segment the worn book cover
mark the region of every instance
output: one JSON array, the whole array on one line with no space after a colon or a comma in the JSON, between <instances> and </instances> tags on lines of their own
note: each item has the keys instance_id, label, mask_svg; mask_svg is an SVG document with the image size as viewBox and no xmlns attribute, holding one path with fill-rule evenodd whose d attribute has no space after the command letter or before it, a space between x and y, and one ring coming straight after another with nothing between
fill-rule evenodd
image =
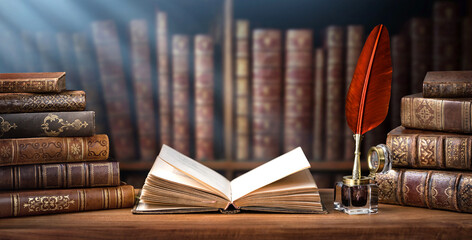
<instances>
[{"instance_id":1,"label":"worn book cover","mask_svg":"<svg viewBox=\"0 0 472 240\"><path fill-rule=\"evenodd\" d=\"M78 111L82 111L85 110L86 102L86 95L84 91L64 91L59 93L0 93L0 113L19 113L42 112Z\"/></svg>"},{"instance_id":2,"label":"worn book cover","mask_svg":"<svg viewBox=\"0 0 472 240\"><path fill-rule=\"evenodd\" d=\"M6 93L23 92L52 92L56 93L65 90L65 80L66 72L40 72L38 73L0 73L0 92Z\"/></svg>"},{"instance_id":3,"label":"worn book cover","mask_svg":"<svg viewBox=\"0 0 472 240\"><path fill-rule=\"evenodd\" d=\"M426 74L423 84L423 97L428 98L472 98L472 71L431 71Z\"/></svg>"}]
</instances>

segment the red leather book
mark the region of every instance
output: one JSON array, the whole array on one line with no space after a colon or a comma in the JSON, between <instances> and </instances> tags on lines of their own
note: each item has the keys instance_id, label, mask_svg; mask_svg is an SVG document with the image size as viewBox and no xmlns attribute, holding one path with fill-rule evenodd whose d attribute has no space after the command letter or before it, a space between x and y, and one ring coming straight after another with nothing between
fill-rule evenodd
<instances>
[{"instance_id":1,"label":"red leather book","mask_svg":"<svg viewBox=\"0 0 472 240\"><path fill-rule=\"evenodd\" d=\"M0 73L0 92L7 93L25 93L29 92L33 93L37 92L42 93L50 92L51 93L56 93L65 90L65 72L41 72L37 73Z\"/></svg>"},{"instance_id":2,"label":"red leather book","mask_svg":"<svg viewBox=\"0 0 472 240\"><path fill-rule=\"evenodd\" d=\"M313 131L313 161L323 161L325 152L325 124L326 82L326 58L325 49L321 48L317 48L315 51L314 62L314 108L313 112L314 116Z\"/></svg>"},{"instance_id":3,"label":"red leather book","mask_svg":"<svg viewBox=\"0 0 472 240\"><path fill-rule=\"evenodd\" d=\"M472 45L470 44L472 41L472 17L471 16L467 16L462 19L461 43L461 58L462 70L472 70Z\"/></svg>"},{"instance_id":4,"label":"red leather book","mask_svg":"<svg viewBox=\"0 0 472 240\"><path fill-rule=\"evenodd\" d=\"M472 98L472 71L434 71L427 73L423 83L423 97L428 98Z\"/></svg>"},{"instance_id":5,"label":"red leather book","mask_svg":"<svg viewBox=\"0 0 472 240\"><path fill-rule=\"evenodd\" d=\"M71 90L78 90L82 88L78 74L76 58L75 59L74 47L72 38L72 34L61 32L63 33L57 33L56 36L57 47L59 51L59 57L60 61L59 68L67 73L66 89Z\"/></svg>"},{"instance_id":6,"label":"red leather book","mask_svg":"<svg viewBox=\"0 0 472 240\"><path fill-rule=\"evenodd\" d=\"M81 111L85 110L86 102L86 95L84 91L65 91L56 94L44 93L0 93L0 113L17 113L44 112L67 111Z\"/></svg>"},{"instance_id":7,"label":"red leather book","mask_svg":"<svg viewBox=\"0 0 472 240\"><path fill-rule=\"evenodd\" d=\"M453 1L435 1L433 8L433 70L438 71L444 71L459 70L461 69L460 58L461 53L460 52L460 26L459 9L457 3Z\"/></svg>"},{"instance_id":8,"label":"red leather book","mask_svg":"<svg viewBox=\"0 0 472 240\"><path fill-rule=\"evenodd\" d=\"M93 35L99 68L100 78L103 88L103 93L106 105L107 113L107 117L111 134L111 140L114 157L119 160L128 159L136 159L134 131L131 120L130 103L123 67L120 45L115 24L113 21L97 21L92 24Z\"/></svg>"},{"instance_id":9,"label":"red leather book","mask_svg":"<svg viewBox=\"0 0 472 240\"><path fill-rule=\"evenodd\" d=\"M423 80L427 72L428 71L432 70L432 35L431 22L429 19L421 18L413 18L410 23L411 51L411 93L417 93L422 91L422 86Z\"/></svg>"},{"instance_id":10,"label":"red leather book","mask_svg":"<svg viewBox=\"0 0 472 240\"><path fill-rule=\"evenodd\" d=\"M25 57L24 62L25 67L24 70L26 72L37 72L41 71L38 56L38 51L36 42L32 33L30 32L23 31L22 33L21 31L21 39L22 51L24 55L29 57ZM65 82L64 84L64 89L65 87Z\"/></svg>"},{"instance_id":11,"label":"red leather book","mask_svg":"<svg viewBox=\"0 0 472 240\"><path fill-rule=\"evenodd\" d=\"M392 61L392 66L394 70L392 76L392 89L390 105L390 128L393 128L401 124L400 114L401 110L401 98L406 95L410 94L410 48L409 39L403 34L393 36L391 41Z\"/></svg>"},{"instance_id":12,"label":"red leather book","mask_svg":"<svg viewBox=\"0 0 472 240\"><path fill-rule=\"evenodd\" d=\"M136 117L139 145L139 155L141 160L146 161L153 161L157 155L157 150L155 121L152 80L151 70L149 42L148 29L146 20L132 20L130 24L131 53L132 75L134 90Z\"/></svg>"},{"instance_id":13,"label":"red leather book","mask_svg":"<svg viewBox=\"0 0 472 240\"><path fill-rule=\"evenodd\" d=\"M40 68L42 72L49 72L66 71L59 66L57 49L56 47L57 43L55 39L51 33L47 32L37 32L35 36L36 38L36 42L38 51L39 61L41 68Z\"/></svg>"}]
</instances>

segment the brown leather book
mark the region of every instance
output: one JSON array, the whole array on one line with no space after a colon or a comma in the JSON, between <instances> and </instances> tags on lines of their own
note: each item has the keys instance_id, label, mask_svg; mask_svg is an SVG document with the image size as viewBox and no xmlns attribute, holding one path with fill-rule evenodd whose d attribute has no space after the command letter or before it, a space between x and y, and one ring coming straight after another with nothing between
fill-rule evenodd
<instances>
[{"instance_id":1,"label":"brown leather book","mask_svg":"<svg viewBox=\"0 0 472 240\"><path fill-rule=\"evenodd\" d=\"M459 70L461 69L460 58L460 49L461 45L460 38L460 18L459 9L457 3L453 1L436 1L433 6L433 70L438 71L444 71Z\"/></svg>"},{"instance_id":2,"label":"brown leather book","mask_svg":"<svg viewBox=\"0 0 472 240\"><path fill-rule=\"evenodd\" d=\"M236 47L235 56L236 54L235 67L236 88L235 92L236 100L236 147L235 156L237 161L244 161L250 158L250 106L250 94L251 96L250 87L251 86L249 69L250 63L250 52L249 37L250 33L248 20L237 20L235 34Z\"/></svg>"},{"instance_id":3,"label":"brown leather book","mask_svg":"<svg viewBox=\"0 0 472 240\"><path fill-rule=\"evenodd\" d=\"M133 125L131 120L130 101L123 68L123 62L121 52L120 42L118 38L116 26L113 21L97 21L92 24L93 35L100 75L100 79L103 87L103 95L106 103L107 115L111 137L112 148L115 159L121 160L126 159L126 160L137 159L136 154L134 131Z\"/></svg>"},{"instance_id":4,"label":"brown leather book","mask_svg":"<svg viewBox=\"0 0 472 240\"><path fill-rule=\"evenodd\" d=\"M422 91L422 85L425 75L428 71L432 70L432 40L431 20L424 18L413 18L410 23L411 57L411 93L417 93Z\"/></svg>"},{"instance_id":5,"label":"brown leather book","mask_svg":"<svg viewBox=\"0 0 472 240\"><path fill-rule=\"evenodd\" d=\"M0 217L13 217L52 214L100 210L122 208L131 208L134 204L135 197L133 185L123 185L115 187L93 188L62 189L40 190L20 191L4 192L0 193Z\"/></svg>"},{"instance_id":6,"label":"brown leather book","mask_svg":"<svg viewBox=\"0 0 472 240\"><path fill-rule=\"evenodd\" d=\"M429 72L427 73L423 83L423 97L428 98L472 98L472 71L436 71L434 72Z\"/></svg>"},{"instance_id":7,"label":"brown leather book","mask_svg":"<svg viewBox=\"0 0 472 240\"><path fill-rule=\"evenodd\" d=\"M212 160L214 157L214 110L214 74L213 43L212 37L208 35L203 35L202 34L194 36L194 69L195 83L194 87L195 99L195 140L196 160Z\"/></svg>"},{"instance_id":8,"label":"brown leather book","mask_svg":"<svg viewBox=\"0 0 472 240\"><path fill-rule=\"evenodd\" d=\"M0 167L0 190L40 189L76 188L89 187L97 187L116 186L120 185L119 162L80 162L78 163L37 164L33 165L10 166Z\"/></svg>"},{"instance_id":9,"label":"brown leather book","mask_svg":"<svg viewBox=\"0 0 472 240\"><path fill-rule=\"evenodd\" d=\"M38 56L38 51L36 42L32 33L26 31L22 31L21 34L21 39L22 51L24 55L25 56L29 56L24 58L24 60L25 72L29 72L32 73L41 71ZM61 90L53 90L53 92L58 92ZM63 88L64 90L65 88L65 83L64 81ZM11 92L13 91L9 91L7 92Z\"/></svg>"},{"instance_id":10,"label":"brown leather book","mask_svg":"<svg viewBox=\"0 0 472 240\"><path fill-rule=\"evenodd\" d=\"M25 93L32 92L30 93L43 92L51 92L56 93L65 90L65 72L42 72L38 73L0 73L0 92L5 93L16 93L20 92Z\"/></svg>"},{"instance_id":11,"label":"brown leather book","mask_svg":"<svg viewBox=\"0 0 472 240\"><path fill-rule=\"evenodd\" d=\"M282 98L282 72L281 34L280 30L268 29L258 29L253 30L252 49L253 62L252 67L253 80L252 85L252 127L253 159L260 161L265 161L277 157L280 153L281 136Z\"/></svg>"},{"instance_id":12,"label":"brown leather book","mask_svg":"<svg viewBox=\"0 0 472 240\"><path fill-rule=\"evenodd\" d=\"M460 99L448 98L450 99L426 98L421 97L421 93L407 96L402 98L401 121L403 127L412 128L462 133L472 133L471 113L472 99L468 98Z\"/></svg>"},{"instance_id":13,"label":"brown leather book","mask_svg":"<svg viewBox=\"0 0 472 240\"><path fill-rule=\"evenodd\" d=\"M390 129L400 125L401 123L400 115L401 111L401 98L406 95L410 94L410 42L407 36L401 34L393 36L391 41L392 61L392 66L394 70L392 76L392 86L390 106Z\"/></svg>"},{"instance_id":14,"label":"brown leather book","mask_svg":"<svg viewBox=\"0 0 472 240\"><path fill-rule=\"evenodd\" d=\"M134 88L134 93L136 117L139 145L139 155L141 160L146 161L153 161L157 155L157 149L155 121L152 80L150 57L150 49L149 44L148 29L146 20L132 20L130 23L131 55L132 73L132 77Z\"/></svg>"},{"instance_id":15,"label":"brown leather book","mask_svg":"<svg viewBox=\"0 0 472 240\"><path fill-rule=\"evenodd\" d=\"M189 96L190 92L189 67L189 37L185 35L173 35L172 42L172 87L173 101L172 105L173 107L173 146L180 152L186 155L190 155L190 105Z\"/></svg>"},{"instance_id":16,"label":"brown leather book","mask_svg":"<svg viewBox=\"0 0 472 240\"><path fill-rule=\"evenodd\" d=\"M77 64L75 56L73 43L72 34L62 32L56 34L57 47L59 51L59 58L60 62L59 66L61 70L67 72L67 76L66 89L71 90L76 90L83 89L80 83L80 80L78 75Z\"/></svg>"},{"instance_id":17,"label":"brown leather book","mask_svg":"<svg viewBox=\"0 0 472 240\"><path fill-rule=\"evenodd\" d=\"M58 59L57 44L54 37L52 33L48 32L37 32L35 35L38 52L39 59L39 63L41 67L41 72L56 72L61 70L64 71L59 65Z\"/></svg>"},{"instance_id":18,"label":"brown leather book","mask_svg":"<svg viewBox=\"0 0 472 240\"><path fill-rule=\"evenodd\" d=\"M325 80L326 72L326 58L325 49L321 48L317 48L315 51L314 62L314 108L313 115L314 113L313 134L313 161L323 161L325 152L325 119L326 79Z\"/></svg>"},{"instance_id":19,"label":"brown leather book","mask_svg":"<svg viewBox=\"0 0 472 240\"><path fill-rule=\"evenodd\" d=\"M313 114L313 70L313 34L312 30L304 29L290 29L286 31L285 44L285 74L284 85L285 95L284 104L284 135L283 152L287 152L297 147L301 147L308 156L312 155L312 148Z\"/></svg>"},{"instance_id":20,"label":"brown leather book","mask_svg":"<svg viewBox=\"0 0 472 240\"><path fill-rule=\"evenodd\" d=\"M458 172L408 169L393 169L384 174L376 174L376 181L379 187L379 202L384 203L429 208L472 213L472 192L470 191L472 180L472 173L468 172Z\"/></svg>"},{"instance_id":21,"label":"brown leather book","mask_svg":"<svg viewBox=\"0 0 472 240\"><path fill-rule=\"evenodd\" d=\"M43 112L72 111L81 111L85 110L86 102L86 95L84 91L65 91L56 94L44 93L0 93L0 113L20 113Z\"/></svg>"},{"instance_id":22,"label":"brown leather book","mask_svg":"<svg viewBox=\"0 0 472 240\"><path fill-rule=\"evenodd\" d=\"M0 139L0 166L50 163L94 161L107 160L109 156L109 141L107 135L102 134L89 137L52 137L30 138L4 139Z\"/></svg>"},{"instance_id":23,"label":"brown leather book","mask_svg":"<svg viewBox=\"0 0 472 240\"><path fill-rule=\"evenodd\" d=\"M472 44L470 44L472 41L472 16L467 16L462 19L461 43L461 56L462 70L472 70Z\"/></svg>"}]
</instances>

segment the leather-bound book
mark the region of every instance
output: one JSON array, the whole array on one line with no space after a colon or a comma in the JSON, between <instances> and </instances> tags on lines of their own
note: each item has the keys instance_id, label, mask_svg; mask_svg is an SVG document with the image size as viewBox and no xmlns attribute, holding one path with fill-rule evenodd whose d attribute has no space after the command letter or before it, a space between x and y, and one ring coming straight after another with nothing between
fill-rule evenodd
<instances>
[{"instance_id":1,"label":"leather-bound book","mask_svg":"<svg viewBox=\"0 0 472 240\"><path fill-rule=\"evenodd\" d=\"M280 30L268 29L253 29L252 50L253 61L252 66L252 112L252 131L253 159L260 161L265 161L274 158L280 154L281 135L282 99L282 72L281 34Z\"/></svg>"},{"instance_id":2,"label":"leather-bound book","mask_svg":"<svg viewBox=\"0 0 472 240\"><path fill-rule=\"evenodd\" d=\"M131 53L132 75L134 90L136 117L139 145L139 155L141 160L146 161L153 161L157 155L157 150L155 120L153 96L152 77L151 73L150 52L148 30L146 20L132 20L130 24Z\"/></svg>"},{"instance_id":3,"label":"leather-bound book","mask_svg":"<svg viewBox=\"0 0 472 240\"><path fill-rule=\"evenodd\" d=\"M462 70L472 70L472 45L470 44L472 41L472 16L467 16L462 19L461 43L461 58Z\"/></svg>"},{"instance_id":4,"label":"leather-bound book","mask_svg":"<svg viewBox=\"0 0 472 240\"><path fill-rule=\"evenodd\" d=\"M51 94L49 93L0 93L0 113L19 113L42 112L71 111L81 111L85 110L86 104L86 95L84 91L62 91L64 92Z\"/></svg>"},{"instance_id":5,"label":"leather-bound book","mask_svg":"<svg viewBox=\"0 0 472 240\"><path fill-rule=\"evenodd\" d=\"M65 71L59 65L58 58L58 54L56 46L57 46L57 42L52 33L46 32L37 32L35 35L38 52L40 68L42 72L50 72Z\"/></svg>"},{"instance_id":6,"label":"leather-bound book","mask_svg":"<svg viewBox=\"0 0 472 240\"><path fill-rule=\"evenodd\" d=\"M461 58L460 47L461 47L460 36L460 18L459 9L457 3L453 1L435 1L433 8L433 70L438 71L443 71L460 70L461 66L460 62Z\"/></svg>"},{"instance_id":7,"label":"leather-bound book","mask_svg":"<svg viewBox=\"0 0 472 240\"><path fill-rule=\"evenodd\" d=\"M57 47L59 51L59 55L60 63L61 70L66 71L67 75L66 89L71 90L78 90L82 88L78 74L76 58L75 59L74 47L73 43L72 34L61 32L63 33L57 33L56 36Z\"/></svg>"},{"instance_id":8,"label":"leather-bound book","mask_svg":"<svg viewBox=\"0 0 472 240\"><path fill-rule=\"evenodd\" d=\"M24 67L25 72L37 72L41 71L38 56L38 51L36 42L32 33L30 32L23 31L22 33L21 31L21 38L22 52L24 56L29 56L24 58L24 62L25 68ZM64 83L64 90L65 88L65 81ZM58 90L54 91L58 93Z\"/></svg>"},{"instance_id":9,"label":"leather-bound book","mask_svg":"<svg viewBox=\"0 0 472 240\"><path fill-rule=\"evenodd\" d=\"M248 20L237 20L235 34L236 47L235 56L236 56L235 67L236 88L235 92L236 100L236 148L235 155L237 161L244 161L250 158L250 102L250 86L251 86L249 69L250 63L250 52L249 37L250 33Z\"/></svg>"},{"instance_id":10,"label":"leather-bound book","mask_svg":"<svg viewBox=\"0 0 472 240\"><path fill-rule=\"evenodd\" d=\"M284 137L283 152L287 152L297 147L301 147L308 156L312 155L311 149L313 125L313 70L313 34L312 30L302 29L290 29L286 31L285 40L285 71L284 88L285 92L284 107Z\"/></svg>"},{"instance_id":11,"label":"leather-bound book","mask_svg":"<svg viewBox=\"0 0 472 240\"><path fill-rule=\"evenodd\" d=\"M0 190L42 189L76 188L89 187L99 187L116 186L120 185L120 174L118 162L80 162L76 163L39 164L31 165L25 165L0 167Z\"/></svg>"},{"instance_id":12,"label":"leather-bound book","mask_svg":"<svg viewBox=\"0 0 472 240\"><path fill-rule=\"evenodd\" d=\"M210 160L214 158L214 117L214 76L213 41L210 35L196 35L194 38L194 69L195 83L194 87L195 97L195 140L196 160Z\"/></svg>"},{"instance_id":13,"label":"leather-bound book","mask_svg":"<svg viewBox=\"0 0 472 240\"><path fill-rule=\"evenodd\" d=\"M190 98L189 59L189 37L185 35L173 35L172 42L172 90L173 100L172 104L173 108L173 146L180 152L187 155L190 155L190 115L189 110L190 104L189 100Z\"/></svg>"},{"instance_id":14,"label":"leather-bound book","mask_svg":"<svg viewBox=\"0 0 472 240\"><path fill-rule=\"evenodd\" d=\"M400 169L393 169L384 174L377 174L376 179L379 189L379 202L382 203L420 207L472 213L472 193L470 190L472 187L472 173L468 172L435 171L431 170Z\"/></svg>"},{"instance_id":15,"label":"leather-bound book","mask_svg":"<svg viewBox=\"0 0 472 240\"><path fill-rule=\"evenodd\" d=\"M53 214L100 210L122 208L129 208L134 205L135 195L133 186L129 185L123 185L115 187L83 188L69 189L34 190L24 191L0 192L0 217L12 217Z\"/></svg>"},{"instance_id":16,"label":"leather-bound book","mask_svg":"<svg viewBox=\"0 0 472 240\"><path fill-rule=\"evenodd\" d=\"M111 141L115 159L121 160L126 159L136 159L135 138L133 132L134 131L131 119L129 92L127 88L123 68L123 62L121 54L121 50L115 23L112 21L97 21L92 24L93 35L100 75L100 79L103 87L103 95L105 100L106 106L108 123L111 135Z\"/></svg>"},{"instance_id":17,"label":"leather-bound book","mask_svg":"<svg viewBox=\"0 0 472 240\"><path fill-rule=\"evenodd\" d=\"M314 113L313 132L313 161L323 161L325 152L325 119L326 79L326 58L325 49L321 48L317 48L315 51L314 62L314 108L313 115Z\"/></svg>"},{"instance_id":18,"label":"leather-bound book","mask_svg":"<svg viewBox=\"0 0 472 240\"><path fill-rule=\"evenodd\" d=\"M25 93L29 92L34 93L38 92L45 93L45 92L56 93L65 90L65 72L41 72L39 73L0 73L0 92L7 93L14 93L21 92Z\"/></svg>"},{"instance_id":19,"label":"leather-bound book","mask_svg":"<svg viewBox=\"0 0 472 240\"><path fill-rule=\"evenodd\" d=\"M344 143L345 135L344 126L345 128L344 109L345 104L344 97L345 84L344 65L344 28L339 26L329 26L326 30L325 34L326 34L325 44L326 50L326 84L326 120L325 125L326 131L325 144L325 161L342 161L344 158Z\"/></svg>"},{"instance_id":20,"label":"leather-bound book","mask_svg":"<svg viewBox=\"0 0 472 240\"><path fill-rule=\"evenodd\" d=\"M427 73L423 83L423 97L428 98L472 98L472 71L435 71Z\"/></svg>"},{"instance_id":21,"label":"leather-bound book","mask_svg":"<svg viewBox=\"0 0 472 240\"><path fill-rule=\"evenodd\" d=\"M409 128L414 128L426 130L432 130L452 132L463 133L472 133L471 112L472 100L471 98L457 99L451 98L447 99L443 98L422 98L420 92L419 94L409 95L402 98L401 121L403 126Z\"/></svg>"},{"instance_id":22,"label":"leather-bound book","mask_svg":"<svg viewBox=\"0 0 472 240\"><path fill-rule=\"evenodd\" d=\"M390 129L400 125L401 123L400 115L401 111L401 98L406 95L410 94L410 45L408 37L401 34L393 36L391 41L392 61L392 66L394 70L392 74L392 88L390 106Z\"/></svg>"},{"instance_id":23,"label":"leather-bound book","mask_svg":"<svg viewBox=\"0 0 472 240\"><path fill-rule=\"evenodd\" d=\"M411 86L410 93L417 93L422 91L422 86L423 80L427 72L428 71L432 70L432 37L431 20L424 18L413 18L410 23L411 59Z\"/></svg>"},{"instance_id":24,"label":"leather-bound book","mask_svg":"<svg viewBox=\"0 0 472 240\"><path fill-rule=\"evenodd\" d=\"M32 138L0 139L0 166L51 163L82 162L107 160L109 156L109 141L107 135L102 134L89 137L52 137Z\"/></svg>"}]
</instances>

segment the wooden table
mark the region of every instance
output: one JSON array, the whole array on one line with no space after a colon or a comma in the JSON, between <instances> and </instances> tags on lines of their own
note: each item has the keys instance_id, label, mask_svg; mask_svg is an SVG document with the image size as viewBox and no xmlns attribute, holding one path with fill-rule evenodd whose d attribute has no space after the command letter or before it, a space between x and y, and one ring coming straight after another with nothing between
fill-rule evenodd
<instances>
[{"instance_id":1,"label":"wooden table","mask_svg":"<svg viewBox=\"0 0 472 240\"><path fill-rule=\"evenodd\" d=\"M232 239L357 239L443 239L472 238L472 214L389 205L380 205L380 213L372 215L350 216L333 210L333 191L325 189L321 191L323 201L330 213L322 215L241 213L230 215L217 213L205 214L151 215L132 215L130 209L124 209L29 217L0 219L0 239L8 238L15 239L53 239L57 238L116 239L128 238L133 239Z\"/></svg>"}]
</instances>

